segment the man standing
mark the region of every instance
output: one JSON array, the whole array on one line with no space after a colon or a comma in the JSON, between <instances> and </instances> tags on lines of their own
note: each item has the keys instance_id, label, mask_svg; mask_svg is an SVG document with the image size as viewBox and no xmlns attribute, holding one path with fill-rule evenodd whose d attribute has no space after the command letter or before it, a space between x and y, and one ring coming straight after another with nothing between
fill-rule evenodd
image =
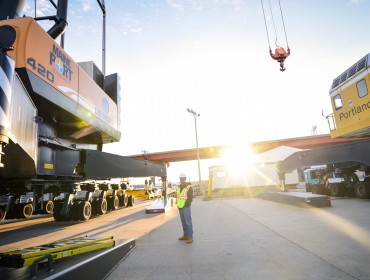
<instances>
[{"instance_id":1,"label":"man standing","mask_svg":"<svg viewBox=\"0 0 370 280\"><path fill-rule=\"evenodd\" d=\"M186 241L187 244L191 244L193 241L193 230L191 214L191 205L193 198L193 189L190 183L186 181L186 175L182 172L179 177L180 177L180 184L177 189L177 197L176 202L178 207L182 225L183 229L183 236L178 239L181 240Z\"/></svg>"}]
</instances>

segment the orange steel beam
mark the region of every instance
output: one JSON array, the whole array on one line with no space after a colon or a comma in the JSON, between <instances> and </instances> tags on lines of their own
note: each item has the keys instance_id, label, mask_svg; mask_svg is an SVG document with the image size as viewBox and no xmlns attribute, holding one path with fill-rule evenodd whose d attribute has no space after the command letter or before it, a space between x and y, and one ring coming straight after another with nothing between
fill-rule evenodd
<instances>
[{"instance_id":1,"label":"orange steel beam","mask_svg":"<svg viewBox=\"0 0 370 280\"><path fill-rule=\"evenodd\" d=\"M249 143L245 145L248 147L255 153L260 153L282 146L286 146L303 149L311 149L326 146L342 143L345 143L364 140L364 138L331 138L329 134L322 135L318 135L295 138L284 139ZM165 163L193 160L197 159L197 149L187 149L185 150L178 150L136 155L129 156L129 157L141 160L146 160ZM227 148L229 146L214 146L212 147L200 147L199 150L200 159L207 159L221 157L223 149Z\"/></svg>"}]
</instances>

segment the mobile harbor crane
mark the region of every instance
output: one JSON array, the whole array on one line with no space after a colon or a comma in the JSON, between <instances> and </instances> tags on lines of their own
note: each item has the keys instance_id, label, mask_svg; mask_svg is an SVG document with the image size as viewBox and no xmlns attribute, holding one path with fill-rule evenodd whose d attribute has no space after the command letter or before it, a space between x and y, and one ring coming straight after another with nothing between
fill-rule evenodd
<instances>
[{"instance_id":1,"label":"mobile harbor crane","mask_svg":"<svg viewBox=\"0 0 370 280\"><path fill-rule=\"evenodd\" d=\"M56 15L44 17L34 18L22 15L25 0L1 0L0 6L0 195L8 195L9 201L0 205L0 219L4 218L10 209L15 209L13 213L23 213L23 217L30 216L35 207L45 208L45 203L39 203L39 198L48 193L53 194L54 209L53 214L56 221L72 220L88 220L92 214L103 214L110 209L114 210L125 204L124 190L119 183L112 183L111 178L155 176L166 178L166 165L138 160L113 154L102 152L104 144L119 141L121 137L120 126L120 91L119 78L117 74L104 75L92 62L76 63L55 39L64 32L67 25L68 0L59 0L56 5L50 0L56 9ZM26 201L27 207L15 203L22 195L33 192L33 200ZM46 32L38 22L42 20L52 20L56 23ZM98 1L105 19L105 2Z\"/></svg>"}]
</instances>

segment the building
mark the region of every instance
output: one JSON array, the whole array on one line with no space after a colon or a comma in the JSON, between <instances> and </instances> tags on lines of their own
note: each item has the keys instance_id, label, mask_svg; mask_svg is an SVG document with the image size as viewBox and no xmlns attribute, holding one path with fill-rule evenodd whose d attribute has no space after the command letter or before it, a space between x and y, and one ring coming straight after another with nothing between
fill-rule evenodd
<instances>
[{"instance_id":1,"label":"building","mask_svg":"<svg viewBox=\"0 0 370 280\"><path fill-rule=\"evenodd\" d=\"M295 152L303 150L285 146L281 146L266 152L255 155L252 163L247 165L239 166L238 168L225 166L210 166L209 169L210 182L212 189L212 191L232 189L242 189L255 187L259 189L259 190L267 188L280 188L280 181L277 172L276 163L281 160L283 160ZM299 184L299 175L295 169L292 173L287 173L285 180L287 186L295 186Z\"/></svg>"}]
</instances>

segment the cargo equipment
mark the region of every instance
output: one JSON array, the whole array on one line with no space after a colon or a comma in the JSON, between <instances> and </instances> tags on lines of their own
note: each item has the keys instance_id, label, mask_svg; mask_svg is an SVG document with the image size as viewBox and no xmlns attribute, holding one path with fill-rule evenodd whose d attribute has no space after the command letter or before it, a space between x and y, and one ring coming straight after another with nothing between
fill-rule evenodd
<instances>
[{"instance_id":1,"label":"cargo equipment","mask_svg":"<svg viewBox=\"0 0 370 280\"><path fill-rule=\"evenodd\" d=\"M18 196L32 191L37 197L49 192L58 199L54 201L54 217L56 221L75 220L87 220L93 214L104 214L108 208L114 209L125 200L118 193L123 193L122 186L111 183L110 178L157 176L166 181L166 165L131 158L103 152L103 145L119 141L121 137L120 124L120 102L121 98L119 77L116 73L108 75L98 69L93 62L76 63L55 39L64 32L67 25L68 0L59 0L57 5L50 1L56 8L56 15L36 18L21 15L25 0L5 0L0 2L0 143L0 195ZM38 22L42 20L52 20L56 23L46 32ZM4 219L12 203L0 208L0 218ZM105 20L105 2L98 1ZM103 58L103 70L106 62ZM100 184L101 179L107 182Z\"/></svg>"}]
</instances>

